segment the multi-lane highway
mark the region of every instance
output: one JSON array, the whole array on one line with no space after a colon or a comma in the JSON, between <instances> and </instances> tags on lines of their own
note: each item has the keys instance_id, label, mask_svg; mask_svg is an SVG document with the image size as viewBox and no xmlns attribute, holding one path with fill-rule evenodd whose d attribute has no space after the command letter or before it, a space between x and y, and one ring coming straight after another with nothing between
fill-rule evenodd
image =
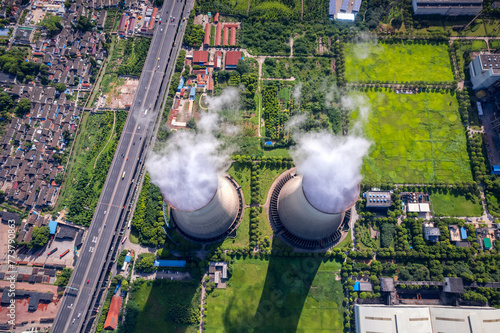
<instances>
[{"instance_id":1,"label":"multi-lane highway","mask_svg":"<svg viewBox=\"0 0 500 333\"><path fill-rule=\"evenodd\" d=\"M193 6L193 0L166 0L160 12L162 21L156 28L134 100L122 132L120 140L88 232L74 271L63 298L62 303L53 325L51 333L84 332L89 331L93 320L93 307L99 298L103 281L107 278L107 268L116 250L120 235L127 213L127 207L132 197L139 174L158 115L161 110L162 100L174 67L178 48L181 43L188 16Z\"/></svg>"}]
</instances>

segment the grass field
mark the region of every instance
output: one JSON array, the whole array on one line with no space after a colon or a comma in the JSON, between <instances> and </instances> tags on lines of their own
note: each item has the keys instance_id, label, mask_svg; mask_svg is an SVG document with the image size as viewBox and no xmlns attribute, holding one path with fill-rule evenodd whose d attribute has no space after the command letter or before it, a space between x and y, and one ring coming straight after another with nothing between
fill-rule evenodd
<instances>
[{"instance_id":1,"label":"grass field","mask_svg":"<svg viewBox=\"0 0 500 333\"><path fill-rule=\"evenodd\" d=\"M465 196L454 193L432 193L430 197L432 207L434 214L444 216L453 216L457 217L472 216L482 216L482 206L478 197L475 202L467 199Z\"/></svg>"},{"instance_id":2,"label":"grass field","mask_svg":"<svg viewBox=\"0 0 500 333\"><path fill-rule=\"evenodd\" d=\"M147 281L134 288L130 296L131 300L137 304L138 313L135 328L132 332L138 333L165 332L163 333L178 332L193 333L198 331L198 324L179 324L170 319L169 312L178 305L198 307L200 303L200 293L201 284L198 282L173 282L166 280L160 281Z\"/></svg>"},{"instance_id":3,"label":"grass field","mask_svg":"<svg viewBox=\"0 0 500 333\"><path fill-rule=\"evenodd\" d=\"M340 281L335 281L335 273L339 272L340 264L336 262L322 262L310 257L296 258L290 258L272 257L269 261L253 259L236 260L233 265L233 274L228 283L228 288L224 290L216 290L206 298L206 308L205 331L209 333L220 332L309 332L343 332L343 308L341 303L343 298L342 286Z\"/></svg>"},{"instance_id":4,"label":"grass field","mask_svg":"<svg viewBox=\"0 0 500 333\"><path fill-rule=\"evenodd\" d=\"M240 248L249 244L249 236L250 214L250 209L247 208L242 218L239 226L237 230L237 236L234 238L226 238L223 242L221 246L223 249L227 249Z\"/></svg>"},{"instance_id":5,"label":"grass field","mask_svg":"<svg viewBox=\"0 0 500 333\"><path fill-rule=\"evenodd\" d=\"M453 81L453 75L448 51L449 47L444 44L420 44L412 43L390 44L380 43L376 44L366 43L358 44L346 44L345 51L345 78L350 82L385 81L396 81L400 82L411 81L423 81L430 82Z\"/></svg>"},{"instance_id":6,"label":"grass field","mask_svg":"<svg viewBox=\"0 0 500 333\"><path fill-rule=\"evenodd\" d=\"M260 171L260 201L263 205L266 202L268 193L272 184L277 177L283 172L288 169L284 168L273 168L263 167Z\"/></svg>"},{"instance_id":7,"label":"grass field","mask_svg":"<svg viewBox=\"0 0 500 333\"><path fill-rule=\"evenodd\" d=\"M368 92L367 95L371 102L371 112L365 130L367 137L373 141L369 156L365 161L363 168L364 180L379 182L410 183L427 183L441 181L448 183L472 180L469 158L466 149L466 139L463 127L460 122L456 98L448 94L426 93L411 95L398 94L391 92Z\"/></svg>"},{"instance_id":8,"label":"grass field","mask_svg":"<svg viewBox=\"0 0 500 333\"><path fill-rule=\"evenodd\" d=\"M251 199L250 182L251 174L250 169L244 164L237 163L233 163L228 171L229 175L234 178L241 187L245 201L245 204L251 204Z\"/></svg>"},{"instance_id":9,"label":"grass field","mask_svg":"<svg viewBox=\"0 0 500 333\"><path fill-rule=\"evenodd\" d=\"M126 112L117 112L114 114L110 112L102 114L93 114L85 113L82 117L81 125L76 139L58 199L53 211L58 211L66 207L70 210L67 213L68 219L75 223L82 224L89 223L106 178L107 173L113 157L127 114ZM90 209L82 210L82 205ZM116 114L115 125L113 128L114 117ZM111 133L112 135L111 139L108 143Z\"/></svg>"}]
</instances>

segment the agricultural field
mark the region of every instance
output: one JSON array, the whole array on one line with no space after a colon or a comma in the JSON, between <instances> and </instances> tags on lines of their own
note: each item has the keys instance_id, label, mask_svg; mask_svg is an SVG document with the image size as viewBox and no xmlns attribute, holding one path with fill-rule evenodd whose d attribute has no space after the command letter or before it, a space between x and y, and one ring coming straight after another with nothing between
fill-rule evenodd
<instances>
[{"instance_id":1,"label":"agricultural field","mask_svg":"<svg viewBox=\"0 0 500 333\"><path fill-rule=\"evenodd\" d=\"M323 262L319 259L309 258L290 258L272 257L268 260L248 259L236 260L233 264L233 274L228 283L227 289L216 290L207 296L206 305L205 331L209 333L216 332L232 332L240 330L256 332L343 332L343 308L342 303L343 295L341 282L334 279L339 274L340 264L334 261Z\"/></svg>"},{"instance_id":2,"label":"agricultural field","mask_svg":"<svg viewBox=\"0 0 500 333\"><path fill-rule=\"evenodd\" d=\"M363 167L363 172L366 182L423 183L442 182L449 183L472 180L470 163L466 147L466 139L464 130L460 120L457 101L454 95L435 93L421 93L412 95L389 92L367 92L367 96L371 103L371 112L364 129L367 137L373 141L369 156L365 160Z\"/></svg>"},{"instance_id":3,"label":"agricultural field","mask_svg":"<svg viewBox=\"0 0 500 333\"><path fill-rule=\"evenodd\" d=\"M201 283L196 281L188 282L180 282L165 280L143 281L133 283L127 306L127 314L125 324L127 331L136 333L163 332L167 333L174 332L178 332L193 333L198 331L199 311L201 288Z\"/></svg>"},{"instance_id":4,"label":"agricultural field","mask_svg":"<svg viewBox=\"0 0 500 333\"><path fill-rule=\"evenodd\" d=\"M474 201L470 200L465 196L461 194L449 192L450 193L436 193L431 194L430 198L434 214L440 216L462 217L467 216L473 217L482 215L482 206L480 202L480 199L476 197Z\"/></svg>"},{"instance_id":5,"label":"agricultural field","mask_svg":"<svg viewBox=\"0 0 500 333\"><path fill-rule=\"evenodd\" d=\"M445 81L450 82L454 79L451 67L448 45L441 43L429 43L425 44L416 42L407 42L390 44L382 43L367 43L350 44L349 42L345 47L345 77L348 82L363 82L376 81L389 82L393 81L402 82L412 81L441 82Z\"/></svg>"}]
</instances>

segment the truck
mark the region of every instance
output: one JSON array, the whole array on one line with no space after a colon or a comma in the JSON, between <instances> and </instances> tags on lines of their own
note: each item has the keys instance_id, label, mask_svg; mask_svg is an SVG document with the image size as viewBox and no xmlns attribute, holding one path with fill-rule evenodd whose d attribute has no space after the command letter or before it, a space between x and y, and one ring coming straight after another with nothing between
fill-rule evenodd
<instances>
[{"instance_id":1,"label":"truck","mask_svg":"<svg viewBox=\"0 0 500 333\"><path fill-rule=\"evenodd\" d=\"M70 250L68 249L60 255L60 258L64 257L65 255L69 253Z\"/></svg>"}]
</instances>

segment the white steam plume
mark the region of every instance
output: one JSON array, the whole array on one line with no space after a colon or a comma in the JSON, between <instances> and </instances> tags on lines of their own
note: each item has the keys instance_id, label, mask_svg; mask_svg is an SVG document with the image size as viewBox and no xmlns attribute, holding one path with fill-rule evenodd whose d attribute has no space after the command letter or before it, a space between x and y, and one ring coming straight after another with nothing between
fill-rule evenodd
<instances>
[{"instance_id":1,"label":"white steam plume","mask_svg":"<svg viewBox=\"0 0 500 333\"><path fill-rule=\"evenodd\" d=\"M359 194L358 186L362 178L360 170L364 156L368 153L370 142L364 138L353 136L337 136L330 132L323 131L303 133L294 136L297 145L292 149L291 154L296 165L298 173L303 176L303 190L310 203L319 210L328 213L338 213L343 211L355 202Z\"/></svg>"},{"instance_id":2,"label":"white steam plume","mask_svg":"<svg viewBox=\"0 0 500 333\"><path fill-rule=\"evenodd\" d=\"M225 90L221 96L209 99L209 112L201 114L201 118L197 125L197 132L191 131L177 131L170 136L164 149L157 153L153 152L147 162L146 167L151 177L151 181L159 187L165 199L174 207L183 211L192 211L202 208L212 199L218 188L218 177L229 168L231 151L223 148L223 142L216 138L215 132L220 130L221 117L215 112L227 107L230 108L236 106L231 98L236 96L232 90Z\"/></svg>"},{"instance_id":3,"label":"white steam plume","mask_svg":"<svg viewBox=\"0 0 500 333\"><path fill-rule=\"evenodd\" d=\"M299 100L301 96L303 84L304 83L300 82L294 87L293 92L293 96L295 100L295 102L296 104Z\"/></svg>"},{"instance_id":4,"label":"white steam plume","mask_svg":"<svg viewBox=\"0 0 500 333\"><path fill-rule=\"evenodd\" d=\"M356 58L361 59L366 59L375 48L378 47L378 40L376 35L365 32L361 32L355 39L354 44L354 54Z\"/></svg>"},{"instance_id":5,"label":"white steam plume","mask_svg":"<svg viewBox=\"0 0 500 333\"><path fill-rule=\"evenodd\" d=\"M296 130L293 135L296 144L291 150L291 154L299 174L303 176L303 188L305 195L310 203L319 210L328 213L339 213L350 207L356 200L359 194L359 185L362 179L360 170L363 162L363 157L368 153L371 143L362 136L362 124L367 120L369 109L368 99L363 95L351 93L342 97L341 102L343 107L350 110L358 110L359 116L353 126L353 134L346 136L337 135L329 131L309 132L305 133ZM292 117L287 126L295 126L305 120L298 117Z\"/></svg>"}]
</instances>

